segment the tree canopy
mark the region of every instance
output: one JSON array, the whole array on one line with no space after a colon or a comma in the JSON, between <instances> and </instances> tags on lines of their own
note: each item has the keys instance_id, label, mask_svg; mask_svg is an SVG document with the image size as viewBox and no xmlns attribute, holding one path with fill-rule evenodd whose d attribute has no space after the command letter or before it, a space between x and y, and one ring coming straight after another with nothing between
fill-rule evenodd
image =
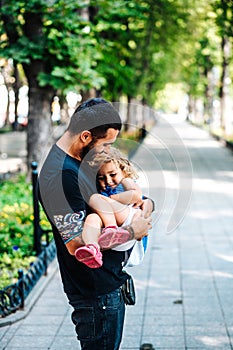
<instances>
[{"instance_id":1,"label":"tree canopy","mask_svg":"<svg viewBox=\"0 0 233 350\"><path fill-rule=\"evenodd\" d=\"M93 89L97 95L101 95L113 101L118 101L121 95L138 99L151 106L155 104L159 91L163 90L168 83L182 83L185 91L193 102L202 97L207 118L211 118L213 100L217 96L223 100L229 90L229 83L232 73L232 58L231 49L233 32L232 17L233 2L226 0L201 0L197 2L189 0L118 0L114 1L106 0L1 0L0 33L1 37L0 50L0 58L12 59L14 68L13 74L16 81L20 78L19 72L23 70L29 89L29 104L28 145L29 162L33 159L40 160L40 154L50 132L52 98L56 94L63 98L70 90L85 96ZM223 112L222 123L224 124L226 117ZM224 101L222 110L227 109Z\"/></svg>"}]
</instances>

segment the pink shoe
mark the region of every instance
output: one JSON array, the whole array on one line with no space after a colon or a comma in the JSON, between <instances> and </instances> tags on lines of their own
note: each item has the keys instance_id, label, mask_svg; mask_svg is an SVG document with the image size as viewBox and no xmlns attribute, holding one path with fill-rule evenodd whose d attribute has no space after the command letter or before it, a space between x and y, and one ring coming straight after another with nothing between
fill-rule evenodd
<instances>
[{"instance_id":1,"label":"pink shoe","mask_svg":"<svg viewBox=\"0 0 233 350\"><path fill-rule=\"evenodd\" d=\"M97 268L101 267L103 263L102 258L102 254L99 249L99 247L95 244L89 244L87 245L76 249L75 254L76 259L86 265L90 268Z\"/></svg>"},{"instance_id":2,"label":"pink shoe","mask_svg":"<svg viewBox=\"0 0 233 350\"><path fill-rule=\"evenodd\" d=\"M101 249L109 249L126 242L130 239L130 234L128 231L116 226L106 226L102 231L102 233L98 241L99 245L100 245Z\"/></svg>"}]
</instances>

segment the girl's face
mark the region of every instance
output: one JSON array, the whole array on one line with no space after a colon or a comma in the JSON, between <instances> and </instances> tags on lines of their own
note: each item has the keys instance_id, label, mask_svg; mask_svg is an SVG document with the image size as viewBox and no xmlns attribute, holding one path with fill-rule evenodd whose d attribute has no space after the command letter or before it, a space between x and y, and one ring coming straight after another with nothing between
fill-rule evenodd
<instances>
[{"instance_id":1,"label":"girl's face","mask_svg":"<svg viewBox=\"0 0 233 350\"><path fill-rule=\"evenodd\" d=\"M100 169L98 173L97 178L99 182L101 189L104 190L106 189L106 186L108 186L112 188L115 188L120 183L124 176L122 171L116 163L112 161L109 162L104 164Z\"/></svg>"}]
</instances>

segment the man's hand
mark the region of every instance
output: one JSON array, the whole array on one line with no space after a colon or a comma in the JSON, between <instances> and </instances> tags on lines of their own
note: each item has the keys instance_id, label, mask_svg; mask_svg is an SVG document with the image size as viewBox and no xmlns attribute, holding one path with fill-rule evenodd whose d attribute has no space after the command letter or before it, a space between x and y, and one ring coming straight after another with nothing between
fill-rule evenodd
<instances>
[{"instance_id":1,"label":"man's hand","mask_svg":"<svg viewBox=\"0 0 233 350\"><path fill-rule=\"evenodd\" d=\"M150 215L146 218L143 215L142 217L142 212L138 211L134 216L131 224L130 225L131 228L133 232L132 232L134 237L131 237L137 240L141 240L143 237L148 235L148 231L152 228L152 223L151 225L152 219Z\"/></svg>"},{"instance_id":2,"label":"man's hand","mask_svg":"<svg viewBox=\"0 0 233 350\"><path fill-rule=\"evenodd\" d=\"M150 217L152 212L153 212L154 208L154 205L151 199L148 198L148 199L143 200L143 202L141 206L142 212L142 216L144 216L146 218Z\"/></svg>"}]
</instances>

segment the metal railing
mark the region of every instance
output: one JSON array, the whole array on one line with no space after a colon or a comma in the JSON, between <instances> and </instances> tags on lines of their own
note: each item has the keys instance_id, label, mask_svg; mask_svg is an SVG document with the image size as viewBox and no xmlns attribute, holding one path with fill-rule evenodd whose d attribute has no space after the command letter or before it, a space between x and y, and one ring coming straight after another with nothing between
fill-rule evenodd
<instances>
[{"instance_id":1,"label":"metal railing","mask_svg":"<svg viewBox=\"0 0 233 350\"><path fill-rule=\"evenodd\" d=\"M47 275L47 268L50 262L52 262L56 255L56 249L54 239L49 244L49 233L52 230L45 230L40 227L40 208L38 198L38 180L37 163L32 161L32 179L33 193L34 229L34 251L36 252L37 258L31 265L25 274L22 269L18 269L18 280L17 282L6 287L0 291L0 317L5 317L10 314L24 308L25 300L42 275ZM44 234L47 240L43 243L41 239Z\"/></svg>"},{"instance_id":2,"label":"metal railing","mask_svg":"<svg viewBox=\"0 0 233 350\"><path fill-rule=\"evenodd\" d=\"M6 287L0 291L0 317L4 317L18 310L24 308L25 300L42 275L47 275L47 268L50 262L52 262L56 254L56 248L53 240L49 245L45 247L41 253L37 258L35 262L32 263L30 268L28 270L25 274L22 269L18 270L18 280L17 282Z\"/></svg>"}]
</instances>

